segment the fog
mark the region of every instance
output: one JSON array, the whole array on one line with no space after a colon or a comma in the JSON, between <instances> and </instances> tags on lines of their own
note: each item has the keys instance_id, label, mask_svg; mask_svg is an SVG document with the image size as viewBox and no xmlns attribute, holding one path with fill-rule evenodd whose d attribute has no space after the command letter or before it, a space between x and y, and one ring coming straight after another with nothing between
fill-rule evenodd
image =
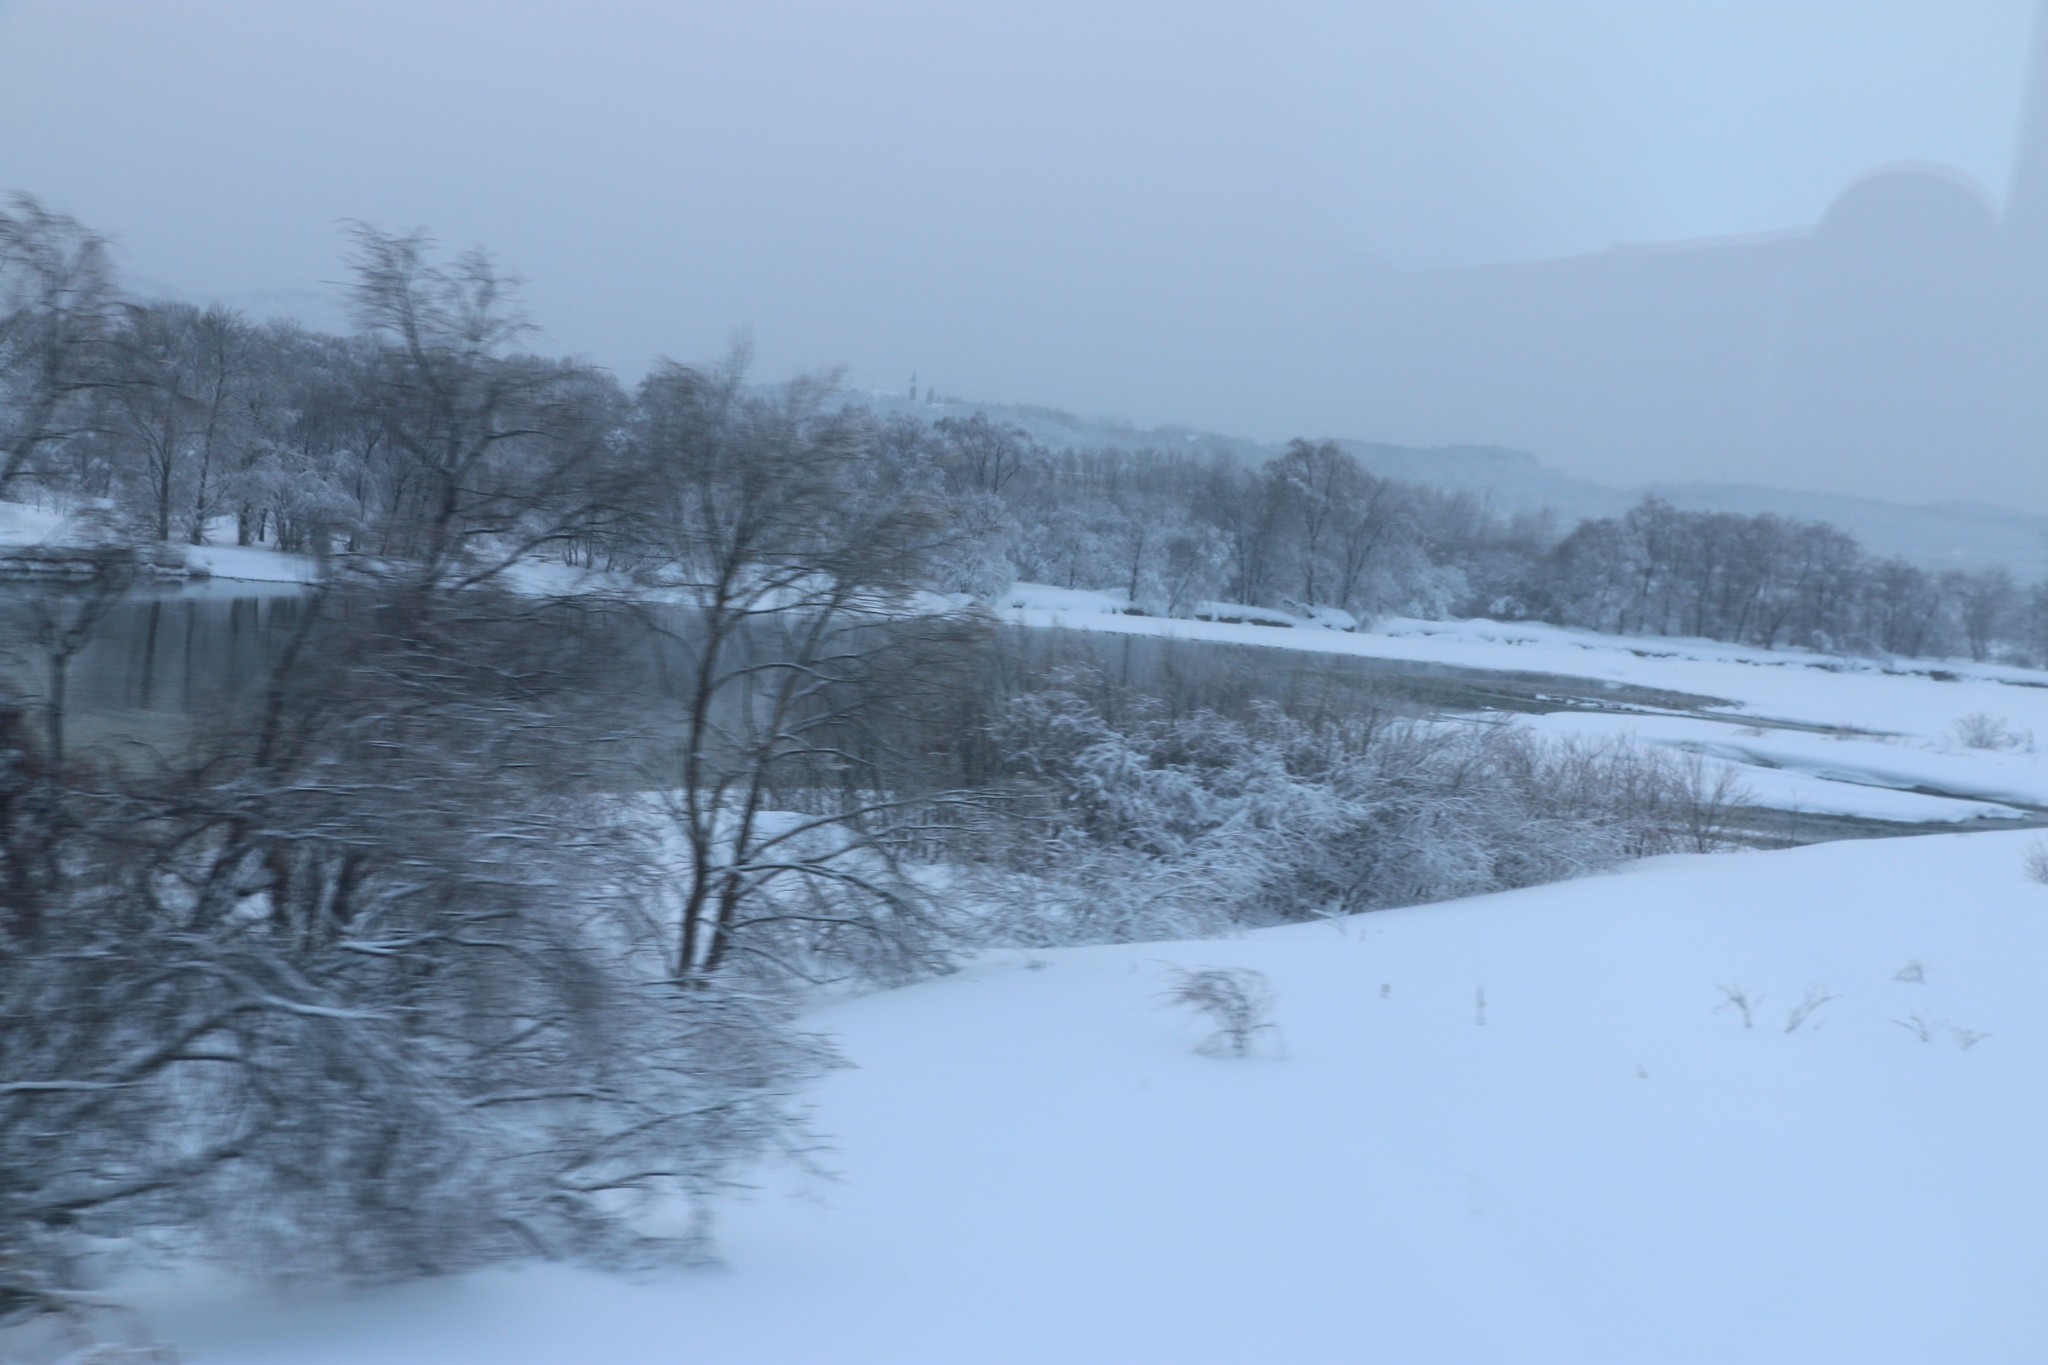
<instances>
[{"instance_id":1,"label":"fog","mask_svg":"<svg viewBox=\"0 0 2048 1365\"><path fill-rule=\"evenodd\" d=\"M429 228L448 243L486 245L522 277L546 346L591 357L631 377L658 353L694 361L750 334L763 378L840 365L854 387L901 390L911 379L966 398L1034 402L1275 439L1297 434L1528 448L1556 469L1617 483L1696 478L2048 510L2048 411L2032 391L2048 360L2034 278L2048 262L2048 215L2007 214L2029 72L2028 0L1393 0L1345 4L538 3L350 0L0 0L0 188L27 189L112 236L141 287L333 321L343 219Z\"/></svg>"}]
</instances>

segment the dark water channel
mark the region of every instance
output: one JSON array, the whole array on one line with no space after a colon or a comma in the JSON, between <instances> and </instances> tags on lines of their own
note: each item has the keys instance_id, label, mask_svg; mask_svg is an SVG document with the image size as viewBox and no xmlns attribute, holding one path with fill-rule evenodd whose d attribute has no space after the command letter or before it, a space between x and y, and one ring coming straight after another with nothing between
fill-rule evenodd
<instances>
[{"instance_id":1,"label":"dark water channel","mask_svg":"<svg viewBox=\"0 0 2048 1365\"><path fill-rule=\"evenodd\" d=\"M80 716L181 715L228 705L260 685L265 670L275 661L304 611L304 595L294 586L241 584L137 589L95 626L69 665L68 702ZM21 690L40 697L48 685L48 664L37 637L52 626L63 629L74 619L80 603L63 588L0 587L0 671Z\"/></svg>"},{"instance_id":2,"label":"dark water channel","mask_svg":"<svg viewBox=\"0 0 2048 1365\"><path fill-rule=\"evenodd\" d=\"M1335 710L1366 705L1420 714L1501 712L1535 714L1567 710L1704 712L1731 704L1721 699L1591 678L1535 672L1471 668L1442 663L1052 628L1016 628L1018 647L1026 657L1041 661L1063 657L1097 662L1116 683L1167 697L1182 691L1261 696L1312 711L1325 705Z\"/></svg>"},{"instance_id":3,"label":"dark water channel","mask_svg":"<svg viewBox=\"0 0 2048 1365\"><path fill-rule=\"evenodd\" d=\"M1291 706L1345 710L1359 706L1393 706L1417 712L1544 712L1574 708L1700 710L1717 701L1590 679L1278 649L1172 641L1089 630L1012 628L1000 634L1025 668L1094 664L1123 686L1166 696L1264 696ZM269 668L281 658L306 607L298 587L257 583L203 583L138 590L110 611L70 664L70 707L81 725L133 739L153 739L180 717L230 712L255 697ZM63 620L74 606L62 586L0 586L0 673L21 692L40 697L47 687L47 668L35 643L39 620ZM675 696L666 683L677 660L645 647L622 647L617 660L651 701Z\"/></svg>"},{"instance_id":4,"label":"dark water channel","mask_svg":"<svg viewBox=\"0 0 2048 1365\"><path fill-rule=\"evenodd\" d=\"M1277 702L1300 714L1340 715L1369 708L1417 714L1534 713L1573 709L1710 713L1725 704L1718 699L1554 674L1470 669L1447 665L1075 630L1010 627L997 631L989 656L988 685L1065 666L1096 670L1122 686L1163 698L1169 706L1235 708L1257 697ZM73 658L68 673L68 733L78 745L175 745L201 718L218 722L256 704L267 673L278 662L309 605L302 591L289 585L215 583L138 590L112 608ZM618 693L645 714L620 718L655 733L672 717L683 647L640 630L629 640L616 624L601 631L603 667L614 670ZM45 694L48 671L36 642L38 627L64 620L75 604L60 587L0 585L0 680L34 700ZM1866 820L1757 811L1759 841L1797 843L1821 839L1910 832L1914 827ZM662 625L682 637L685 614L676 610Z\"/></svg>"},{"instance_id":5,"label":"dark water channel","mask_svg":"<svg viewBox=\"0 0 2048 1365\"><path fill-rule=\"evenodd\" d=\"M1424 712L1540 712L1567 709L1695 710L1715 705L1715 699L1547 674L1468 669L1445 665L1079 631L1009 628L998 634L1022 666L1034 670L1065 664L1099 667L1118 684L1151 693L1211 700L1260 696L1295 706L1341 710L1368 705ZM219 583L140 589L112 608L70 663L67 700L76 724L97 734L148 742L175 732L191 716L229 714L255 700L267 671L279 660L307 607L303 592L289 585ZM39 626L76 608L60 588L0 585L0 675L34 698L46 692L47 669L35 642ZM669 682L678 660L644 644L615 646L620 679L652 704L675 696ZM679 610L668 624L674 630L684 618Z\"/></svg>"}]
</instances>

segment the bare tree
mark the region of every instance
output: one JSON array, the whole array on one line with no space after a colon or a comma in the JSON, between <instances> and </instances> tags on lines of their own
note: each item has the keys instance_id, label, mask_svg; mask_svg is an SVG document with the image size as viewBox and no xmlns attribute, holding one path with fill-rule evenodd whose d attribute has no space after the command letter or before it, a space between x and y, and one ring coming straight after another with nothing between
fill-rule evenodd
<instances>
[{"instance_id":1,"label":"bare tree","mask_svg":"<svg viewBox=\"0 0 2048 1365\"><path fill-rule=\"evenodd\" d=\"M1021 475L1027 472L1040 456L1036 448L1022 428L1000 426L979 411L967 419L941 418L933 427L941 446L940 460L955 493L978 492L999 496Z\"/></svg>"},{"instance_id":2,"label":"bare tree","mask_svg":"<svg viewBox=\"0 0 2048 1365\"><path fill-rule=\"evenodd\" d=\"M53 212L32 197L17 194L0 214L0 496L6 496L19 479L39 474L44 453L84 430L81 397L94 386L95 350L106 333L112 288L105 242L67 216Z\"/></svg>"},{"instance_id":3,"label":"bare tree","mask_svg":"<svg viewBox=\"0 0 2048 1365\"><path fill-rule=\"evenodd\" d=\"M421 557L408 562L330 558L248 707L212 717L187 744L102 760L65 741L60 686L43 698L0 697L0 1103L0 1316L60 1301L77 1279L69 1254L85 1238L155 1232L183 1248L278 1269L379 1277L434 1272L533 1254L615 1259L705 1251L701 1235L651 1239L636 1217L646 1201L682 1198L704 1208L740 1164L803 1142L790 1094L829 1054L791 1028L786 1005L764 992L674 988L668 939L651 932L649 887L608 755L632 737L615 658L580 605L519 597L496 586L501 571L609 507L609 467L574 473L594 434L580 372L488 353L495 302L480 275L451 284L404 276L382 302L436 319L379 359L389 368L364 392L386 410L415 480L400 529ZM96 597L40 632L43 672L58 681L98 616Z\"/></svg>"},{"instance_id":4,"label":"bare tree","mask_svg":"<svg viewBox=\"0 0 2048 1365\"><path fill-rule=\"evenodd\" d=\"M641 387L638 438L644 463L659 473L658 496L650 501L648 580L682 599L679 623L664 630L678 654L675 689L681 713L669 764L658 776L684 856L676 894L673 975L680 980L709 979L737 953L773 974L857 969L899 974L929 964L942 946L928 901L897 864L904 843L931 818L932 804L891 760L887 729L908 734L919 711L944 704L971 626L913 603L925 564L956 537L938 501L902 484L876 453L872 429L860 416L823 410L824 386L801 381L775 396L749 395L739 359L709 375L664 362Z\"/></svg>"},{"instance_id":5,"label":"bare tree","mask_svg":"<svg viewBox=\"0 0 2048 1365\"><path fill-rule=\"evenodd\" d=\"M1355 518L1356 504L1363 500L1365 476L1356 459L1330 441L1315 443L1296 437L1283 455L1266 464L1265 476L1294 533L1296 566L1300 582L1300 603L1305 607L1331 603L1332 576L1329 560L1335 542L1340 538L1340 528Z\"/></svg>"},{"instance_id":6,"label":"bare tree","mask_svg":"<svg viewBox=\"0 0 2048 1365\"><path fill-rule=\"evenodd\" d=\"M575 362L545 360L516 351L531 328L517 304L517 281L503 275L485 252L470 251L443 265L424 233L395 234L356 225L353 294L359 323L380 342L366 396L389 454L377 550L406 559L426 578L443 586L485 582L542 546L563 544L617 519L630 495L630 478L617 466L612 438L623 418L621 397L605 377Z\"/></svg>"},{"instance_id":7,"label":"bare tree","mask_svg":"<svg viewBox=\"0 0 2048 1365\"><path fill-rule=\"evenodd\" d=\"M61 741L57 710L38 728L20 700L0 699L0 1059L0 1315L58 1301L75 1278L67 1258L80 1238L156 1230L191 1250L281 1269L380 1277L450 1270L516 1256L705 1255L700 1238L659 1249L635 1223L646 1199L710 1200L740 1163L801 1139L790 1092L828 1060L765 994L669 987L632 838L602 787L599 757L613 729L606 663L566 609L474 588L430 599L415 578L335 579L309 599L253 713L224 715L183 750L98 761ZM87 624L77 612L45 641L55 673Z\"/></svg>"},{"instance_id":8,"label":"bare tree","mask_svg":"<svg viewBox=\"0 0 2048 1365\"><path fill-rule=\"evenodd\" d=\"M122 453L132 473L133 501L142 508L143 524L154 539L165 542L177 533L192 544L203 544L208 520L223 508L231 464L227 452L235 444L254 365L254 330L239 314L217 307L203 309L179 302L127 306L125 320L112 339L106 372L97 390L97 425Z\"/></svg>"},{"instance_id":9,"label":"bare tree","mask_svg":"<svg viewBox=\"0 0 2048 1365\"><path fill-rule=\"evenodd\" d=\"M1982 661L1990 657L1997 642L2012 635L2019 601L2019 592L2010 572L2001 567L1974 572L1953 571L1943 576L1943 582L1956 601L1965 643L1973 660Z\"/></svg>"}]
</instances>

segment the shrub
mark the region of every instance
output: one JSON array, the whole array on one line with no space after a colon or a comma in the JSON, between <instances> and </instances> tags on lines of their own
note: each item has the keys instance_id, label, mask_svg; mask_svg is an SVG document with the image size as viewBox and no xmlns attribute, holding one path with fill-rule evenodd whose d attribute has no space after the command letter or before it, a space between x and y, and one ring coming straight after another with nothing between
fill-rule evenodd
<instances>
[{"instance_id":1,"label":"shrub","mask_svg":"<svg viewBox=\"0 0 2048 1365\"><path fill-rule=\"evenodd\" d=\"M2039 883L2048 884L2048 839L2034 841L2022 854L2022 868L2028 878Z\"/></svg>"},{"instance_id":2,"label":"shrub","mask_svg":"<svg viewBox=\"0 0 2048 1365\"><path fill-rule=\"evenodd\" d=\"M1204 968L1192 970L1168 966L1168 985L1159 998L1165 1006L1188 1011L1214 1027L1209 1035L1198 1045L1197 1051L1206 1056L1246 1057L1260 1036L1277 1036L1278 1028L1269 1018L1276 1000L1265 974L1246 968Z\"/></svg>"},{"instance_id":3,"label":"shrub","mask_svg":"<svg viewBox=\"0 0 2048 1365\"><path fill-rule=\"evenodd\" d=\"M1979 710L1959 718L1952 726L1957 739L1964 747L1980 750L2019 750L2031 748L2033 741L2031 733L2003 718Z\"/></svg>"},{"instance_id":4,"label":"shrub","mask_svg":"<svg viewBox=\"0 0 2048 1365\"><path fill-rule=\"evenodd\" d=\"M1641 855L1718 847L1745 793L1726 766L1615 740L1550 739L1511 723L1398 721L1370 712L1311 724L1258 702L1239 720L1204 711L1174 716L1155 703L1118 694L1098 703L1067 680L1019 698L992 726L990 750L1003 756L1005 781L1044 794L1035 808L1042 832L1012 846L1008 874L1018 874L988 922L998 938L1029 944L1174 937L1463 896L1583 875Z\"/></svg>"}]
</instances>

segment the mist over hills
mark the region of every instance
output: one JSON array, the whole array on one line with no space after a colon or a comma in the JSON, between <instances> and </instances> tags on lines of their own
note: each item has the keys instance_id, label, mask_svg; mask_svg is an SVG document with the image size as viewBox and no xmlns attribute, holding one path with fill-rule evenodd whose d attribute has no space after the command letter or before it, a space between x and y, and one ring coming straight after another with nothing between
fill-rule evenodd
<instances>
[{"instance_id":1,"label":"mist over hills","mask_svg":"<svg viewBox=\"0 0 2048 1365\"><path fill-rule=\"evenodd\" d=\"M1648 494L1658 496L1685 510L1760 514L1831 523L1851 533L1875 556L1898 557L1930 570L2004 567L2026 581L2048 577L2048 517L1969 503L1913 504L1748 483L1650 481L1634 485L1608 484L1560 473L1529 451L1474 445L1414 446L1341 437L1337 443L1380 477L1478 497L1506 511L1552 510L1565 528L1581 518L1616 516ZM881 415L904 414L928 421L982 412L1049 449L1173 450L1204 458L1221 456L1256 465L1282 452L1284 445L1173 424L1147 428L1116 417L1085 417L1044 405L974 402L941 393L864 392L850 396Z\"/></svg>"}]
</instances>

